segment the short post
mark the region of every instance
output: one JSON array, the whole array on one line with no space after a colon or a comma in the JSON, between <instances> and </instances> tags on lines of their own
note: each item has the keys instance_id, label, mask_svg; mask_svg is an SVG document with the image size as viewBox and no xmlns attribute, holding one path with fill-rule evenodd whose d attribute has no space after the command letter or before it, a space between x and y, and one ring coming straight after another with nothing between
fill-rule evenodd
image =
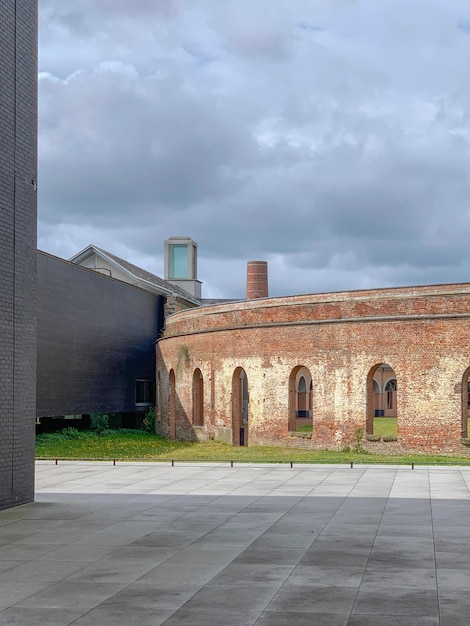
<instances>
[{"instance_id":1,"label":"short post","mask_svg":"<svg viewBox=\"0 0 470 626\"><path fill-rule=\"evenodd\" d=\"M350 464L350 468L353 469L353 461L351 461Z\"/></svg>"},{"instance_id":2,"label":"short post","mask_svg":"<svg viewBox=\"0 0 470 626\"><path fill-rule=\"evenodd\" d=\"M414 470L414 462L412 462L411 465L411 469Z\"/></svg>"},{"instance_id":3,"label":"short post","mask_svg":"<svg viewBox=\"0 0 470 626\"><path fill-rule=\"evenodd\" d=\"M290 468L293 468L293 461L290 461Z\"/></svg>"},{"instance_id":4,"label":"short post","mask_svg":"<svg viewBox=\"0 0 470 626\"><path fill-rule=\"evenodd\" d=\"M233 468L234 464L233 460L231 460L230 464L231 462L231 468Z\"/></svg>"},{"instance_id":5,"label":"short post","mask_svg":"<svg viewBox=\"0 0 470 626\"><path fill-rule=\"evenodd\" d=\"M171 466L174 467L174 460L171 460Z\"/></svg>"},{"instance_id":6,"label":"short post","mask_svg":"<svg viewBox=\"0 0 470 626\"><path fill-rule=\"evenodd\" d=\"M113 466L117 465L116 464L116 459L113 459Z\"/></svg>"},{"instance_id":7,"label":"short post","mask_svg":"<svg viewBox=\"0 0 470 626\"><path fill-rule=\"evenodd\" d=\"M58 460L56 457L55 461L55 465L58 465Z\"/></svg>"}]
</instances>

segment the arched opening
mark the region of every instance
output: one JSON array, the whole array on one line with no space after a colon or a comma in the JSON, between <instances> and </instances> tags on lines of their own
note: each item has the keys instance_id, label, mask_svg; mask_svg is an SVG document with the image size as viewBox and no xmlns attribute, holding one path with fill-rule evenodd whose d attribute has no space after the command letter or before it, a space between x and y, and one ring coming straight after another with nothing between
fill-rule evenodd
<instances>
[{"instance_id":1,"label":"arched opening","mask_svg":"<svg viewBox=\"0 0 470 626\"><path fill-rule=\"evenodd\" d=\"M232 379L232 444L235 446L248 446L248 409L249 403L248 382L246 374L243 368L239 367L235 369Z\"/></svg>"},{"instance_id":2,"label":"arched opening","mask_svg":"<svg viewBox=\"0 0 470 626\"><path fill-rule=\"evenodd\" d=\"M160 371L157 371L157 379L156 402L156 417L159 422L163 421L162 420L162 405L161 382L161 376Z\"/></svg>"},{"instance_id":3,"label":"arched opening","mask_svg":"<svg viewBox=\"0 0 470 626\"><path fill-rule=\"evenodd\" d=\"M304 366L297 366L292 371L289 377L289 400L288 431L312 432L313 426L312 397L312 389L313 389L310 371Z\"/></svg>"},{"instance_id":4,"label":"arched opening","mask_svg":"<svg viewBox=\"0 0 470 626\"><path fill-rule=\"evenodd\" d=\"M176 393L175 374L172 368L169 373L169 400L168 404L169 408L169 412L168 435L170 439L176 439Z\"/></svg>"},{"instance_id":5,"label":"arched opening","mask_svg":"<svg viewBox=\"0 0 470 626\"><path fill-rule=\"evenodd\" d=\"M397 436L397 382L395 373L388 363L382 363L374 366L369 372L367 379L366 431L369 435L392 436Z\"/></svg>"},{"instance_id":6,"label":"arched opening","mask_svg":"<svg viewBox=\"0 0 470 626\"><path fill-rule=\"evenodd\" d=\"M193 410L192 414L193 420L193 424L197 426L204 426L204 382L202 373L200 369L196 368L193 375L192 396Z\"/></svg>"},{"instance_id":7,"label":"arched opening","mask_svg":"<svg viewBox=\"0 0 470 626\"><path fill-rule=\"evenodd\" d=\"M396 417L396 389L397 391L396 379L391 379L386 383L385 388L385 397L384 399L385 403L385 407L384 409L386 417Z\"/></svg>"},{"instance_id":8,"label":"arched opening","mask_svg":"<svg viewBox=\"0 0 470 626\"><path fill-rule=\"evenodd\" d=\"M465 372L463 376L462 383L462 423L461 430L463 439L469 437L470 402L470 366Z\"/></svg>"}]
</instances>

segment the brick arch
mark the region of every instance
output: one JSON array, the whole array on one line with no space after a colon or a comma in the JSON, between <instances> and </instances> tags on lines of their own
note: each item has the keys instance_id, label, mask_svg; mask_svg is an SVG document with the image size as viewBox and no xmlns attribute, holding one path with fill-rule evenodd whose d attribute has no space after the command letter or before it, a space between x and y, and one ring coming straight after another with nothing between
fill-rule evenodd
<instances>
[{"instance_id":1,"label":"brick arch","mask_svg":"<svg viewBox=\"0 0 470 626\"><path fill-rule=\"evenodd\" d=\"M196 368L193 373L192 396L192 420L194 425L199 426L204 426L204 380L203 375L200 369Z\"/></svg>"},{"instance_id":2,"label":"brick arch","mask_svg":"<svg viewBox=\"0 0 470 626\"><path fill-rule=\"evenodd\" d=\"M376 385L374 385L374 378L376 373L381 367L386 366L391 367L391 372L387 379L380 384L377 385L381 393L384 393L387 383L395 379L397 390L398 388L397 377L395 369L391 366L389 361L383 361L375 364L368 372L366 386L366 433L372 435L374 432L374 423L376 399L377 392L376 391Z\"/></svg>"},{"instance_id":3,"label":"brick arch","mask_svg":"<svg viewBox=\"0 0 470 626\"><path fill-rule=\"evenodd\" d=\"M232 446L248 445L248 380L245 370L241 367L237 367L234 371L232 378L232 399L231 403L232 419Z\"/></svg>"},{"instance_id":4,"label":"brick arch","mask_svg":"<svg viewBox=\"0 0 470 626\"><path fill-rule=\"evenodd\" d=\"M469 403L470 397L468 386L470 381L470 367L465 370L462 379L462 402L461 425L461 431L462 437L467 438L469 433L468 432Z\"/></svg>"},{"instance_id":5,"label":"brick arch","mask_svg":"<svg viewBox=\"0 0 470 626\"><path fill-rule=\"evenodd\" d=\"M169 393L168 404L169 408L168 415L168 435L170 439L176 439L176 379L174 370L170 368L169 375Z\"/></svg>"},{"instance_id":6,"label":"brick arch","mask_svg":"<svg viewBox=\"0 0 470 626\"><path fill-rule=\"evenodd\" d=\"M159 364L166 383L170 367L176 370L181 342L187 343L193 361L204 372L206 401L205 427L217 436L232 443L232 376L237 365L244 366L247 372L252 400L250 407L250 442L279 445L287 440L291 446L331 449L355 443L358 425L373 430L372 382L374 369L386 362L395 370L397 384L397 412L401 446L404 451L434 451L437 447L446 452L462 451L459 441L465 426L462 422L462 376L469 365L470 329L468 303L470 288L469 284L385 289L327 294L314 294L219 304L176 313L166 319L165 337L157 343ZM314 424L317 434L309 440L288 437L288 424L292 403L288 396L290 371L307 360L314 383ZM193 368L177 384L178 435L182 437L180 415L191 415L191 389ZM431 379L436 382L423 393L423 386ZM388 372L379 377L385 384Z\"/></svg>"},{"instance_id":7,"label":"brick arch","mask_svg":"<svg viewBox=\"0 0 470 626\"><path fill-rule=\"evenodd\" d=\"M390 413L385 413L385 416L395 417L392 412L396 412L396 402L397 386L397 382L395 376L388 379L384 386L384 394L386 394L385 403L386 411Z\"/></svg>"},{"instance_id":8,"label":"brick arch","mask_svg":"<svg viewBox=\"0 0 470 626\"><path fill-rule=\"evenodd\" d=\"M159 369L157 372L156 399L156 408L155 408L157 420L161 423L163 416L162 397L161 374Z\"/></svg>"},{"instance_id":9,"label":"brick arch","mask_svg":"<svg viewBox=\"0 0 470 626\"><path fill-rule=\"evenodd\" d=\"M289 376L288 389L288 431L295 431L297 428L297 420L299 412L299 400L302 411L308 411L310 420L312 415L312 379L310 371L305 365L297 365L292 370ZM301 398L299 393L298 386L299 380L303 375L306 385L308 391L305 398Z\"/></svg>"}]
</instances>

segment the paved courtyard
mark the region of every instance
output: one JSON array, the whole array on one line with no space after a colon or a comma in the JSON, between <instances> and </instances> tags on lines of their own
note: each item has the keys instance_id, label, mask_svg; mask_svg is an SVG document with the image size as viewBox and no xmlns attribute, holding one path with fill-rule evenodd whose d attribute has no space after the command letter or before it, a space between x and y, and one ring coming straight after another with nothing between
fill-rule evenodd
<instances>
[{"instance_id":1,"label":"paved courtyard","mask_svg":"<svg viewBox=\"0 0 470 626\"><path fill-rule=\"evenodd\" d=\"M279 466L214 464L210 465L130 463L112 463L38 462L36 503L0 512L0 625L155 626L205 625L310 626L467 626L470 622L470 468L441 468L370 466Z\"/></svg>"}]
</instances>

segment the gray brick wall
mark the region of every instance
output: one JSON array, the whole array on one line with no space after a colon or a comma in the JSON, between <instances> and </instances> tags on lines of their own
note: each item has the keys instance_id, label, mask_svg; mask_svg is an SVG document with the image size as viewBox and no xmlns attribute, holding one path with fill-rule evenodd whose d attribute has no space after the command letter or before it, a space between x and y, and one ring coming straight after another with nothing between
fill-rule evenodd
<instances>
[{"instance_id":1,"label":"gray brick wall","mask_svg":"<svg viewBox=\"0 0 470 626\"><path fill-rule=\"evenodd\" d=\"M34 466L34 433L36 362L36 197L35 183L37 168L37 0L1 0L0 21L0 434L0 509L24 503L33 500Z\"/></svg>"},{"instance_id":2,"label":"gray brick wall","mask_svg":"<svg viewBox=\"0 0 470 626\"><path fill-rule=\"evenodd\" d=\"M71 414L136 412L135 381L139 379L155 381L155 342L163 327L164 298L155 294L42 252L38 251L37 277L38 295L37 320L37 417Z\"/></svg>"}]
</instances>

